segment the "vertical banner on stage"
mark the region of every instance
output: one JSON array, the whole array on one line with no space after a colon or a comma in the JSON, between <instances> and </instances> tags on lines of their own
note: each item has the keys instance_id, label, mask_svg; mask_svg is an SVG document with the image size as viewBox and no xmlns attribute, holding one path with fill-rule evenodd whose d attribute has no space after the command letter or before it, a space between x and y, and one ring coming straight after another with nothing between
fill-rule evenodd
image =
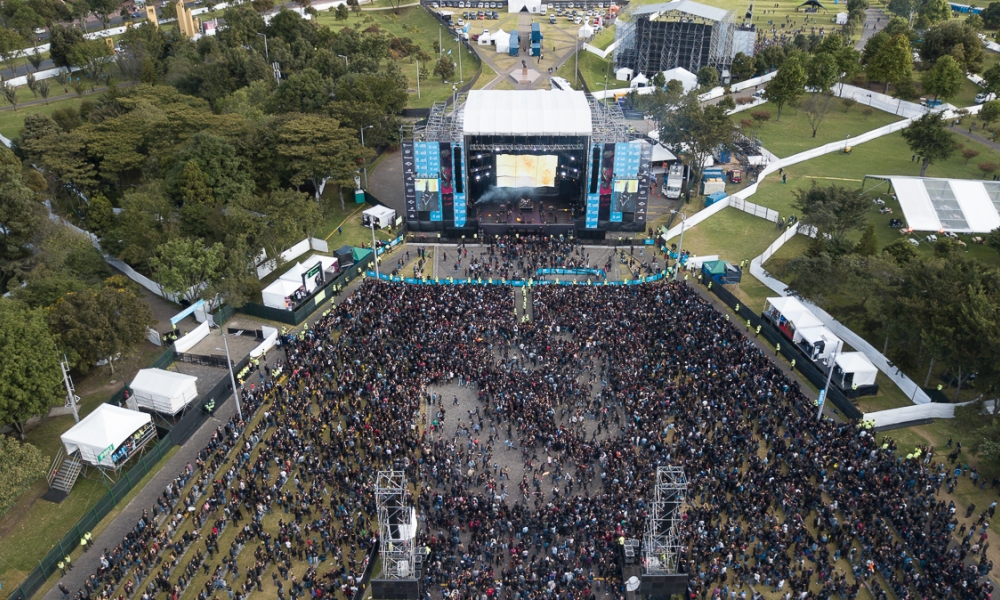
<instances>
[{"instance_id":1,"label":"vertical banner on stage","mask_svg":"<svg viewBox=\"0 0 1000 600\"><path fill-rule=\"evenodd\" d=\"M462 145L458 143L452 145L453 176L455 189L454 196L454 227L464 227L467 219L467 204L464 181L465 173L464 154Z\"/></svg>"},{"instance_id":2,"label":"vertical banner on stage","mask_svg":"<svg viewBox=\"0 0 1000 600\"><path fill-rule=\"evenodd\" d=\"M613 182L615 178L615 156L616 148L614 143L605 143L601 160L599 187L599 220L609 220L613 187Z\"/></svg>"},{"instance_id":3,"label":"vertical banner on stage","mask_svg":"<svg viewBox=\"0 0 1000 600\"><path fill-rule=\"evenodd\" d=\"M614 162L614 193L610 210L610 222L623 223L623 213L635 214L638 196L638 179L640 167L642 147L646 144L620 142L615 145Z\"/></svg>"},{"instance_id":4,"label":"vertical banner on stage","mask_svg":"<svg viewBox=\"0 0 1000 600\"><path fill-rule=\"evenodd\" d=\"M634 223L645 225L650 194L652 187L656 185L656 181L655 177L652 173L652 163L651 159L652 153L652 145L643 143L641 146L638 180L638 192L634 215Z\"/></svg>"},{"instance_id":5,"label":"vertical banner on stage","mask_svg":"<svg viewBox=\"0 0 1000 600\"><path fill-rule=\"evenodd\" d=\"M436 219L432 216L432 220L454 222L454 176L452 152L451 144L447 142L441 142L439 148L439 157L441 184L441 217Z\"/></svg>"},{"instance_id":6,"label":"vertical banner on stage","mask_svg":"<svg viewBox=\"0 0 1000 600\"><path fill-rule=\"evenodd\" d=\"M416 168L413 142L403 142L401 146L404 184L404 191L406 218L409 221L418 221L416 190L415 182L416 178Z\"/></svg>"},{"instance_id":7,"label":"vertical banner on stage","mask_svg":"<svg viewBox=\"0 0 1000 600\"><path fill-rule=\"evenodd\" d=\"M598 219L600 207L600 193L588 193L586 201L586 218L585 227L588 229L596 229L598 226L599 219Z\"/></svg>"},{"instance_id":8,"label":"vertical banner on stage","mask_svg":"<svg viewBox=\"0 0 1000 600\"><path fill-rule=\"evenodd\" d=\"M441 169L440 160L440 147L438 142L414 142L415 180L415 189L418 213L424 213L427 220L436 221L441 221L443 215L441 205L440 182Z\"/></svg>"}]
</instances>

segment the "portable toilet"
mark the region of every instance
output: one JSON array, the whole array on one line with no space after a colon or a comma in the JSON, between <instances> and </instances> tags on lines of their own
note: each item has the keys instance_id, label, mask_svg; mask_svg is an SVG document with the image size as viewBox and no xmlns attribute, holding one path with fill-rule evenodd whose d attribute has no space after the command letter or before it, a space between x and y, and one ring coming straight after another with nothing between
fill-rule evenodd
<instances>
[{"instance_id":1,"label":"portable toilet","mask_svg":"<svg viewBox=\"0 0 1000 600\"><path fill-rule=\"evenodd\" d=\"M705 201L705 206L707 207L712 205L726 198L727 194L723 191L719 191L708 195Z\"/></svg>"},{"instance_id":2,"label":"portable toilet","mask_svg":"<svg viewBox=\"0 0 1000 600\"><path fill-rule=\"evenodd\" d=\"M724 149L720 149L718 155L719 162L724 164L730 162L731 156L731 151Z\"/></svg>"},{"instance_id":3,"label":"portable toilet","mask_svg":"<svg viewBox=\"0 0 1000 600\"><path fill-rule=\"evenodd\" d=\"M532 42L531 47L531 56L536 57L540 56L541 52L541 46L539 42Z\"/></svg>"},{"instance_id":4,"label":"portable toilet","mask_svg":"<svg viewBox=\"0 0 1000 600\"><path fill-rule=\"evenodd\" d=\"M540 30L540 25L537 23L531 23L531 40L532 44L541 42L542 36Z\"/></svg>"},{"instance_id":5,"label":"portable toilet","mask_svg":"<svg viewBox=\"0 0 1000 600\"><path fill-rule=\"evenodd\" d=\"M518 56L519 44L519 35L517 31L513 31L510 35L509 50L509 55L513 57Z\"/></svg>"}]
</instances>

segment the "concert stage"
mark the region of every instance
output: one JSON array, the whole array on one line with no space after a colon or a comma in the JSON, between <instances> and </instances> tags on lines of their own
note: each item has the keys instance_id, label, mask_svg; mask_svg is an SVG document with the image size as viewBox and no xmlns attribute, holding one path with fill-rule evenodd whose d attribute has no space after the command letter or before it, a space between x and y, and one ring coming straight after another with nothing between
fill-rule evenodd
<instances>
[{"instance_id":1,"label":"concert stage","mask_svg":"<svg viewBox=\"0 0 1000 600\"><path fill-rule=\"evenodd\" d=\"M413 129L401 144L408 229L415 232L442 232L447 238L478 234L541 233L603 239L607 231L644 231L651 183L651 145L638 140L631 141L621 110L614 104L604 105L581 92L552 90L500 91L478 90L460 98L452 108L436 103L426 124Z\"/></svg>"}]
</instances>

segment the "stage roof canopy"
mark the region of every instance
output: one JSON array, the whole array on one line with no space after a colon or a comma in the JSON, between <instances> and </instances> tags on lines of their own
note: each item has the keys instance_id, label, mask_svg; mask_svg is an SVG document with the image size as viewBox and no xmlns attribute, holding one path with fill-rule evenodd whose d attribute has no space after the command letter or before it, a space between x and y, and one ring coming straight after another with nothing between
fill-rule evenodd
<instances>
[{"instance_id":1,"label":"stage roof canopy","mask_svg":"<svg viewBox=\"0 0 1000 600\"><path fill-rule=\"evenodd\" d=\"M889 180L901 206L908 227L918 231L977 233L987 233L1000 226L1000 182L976 180L945 179L896 176L877 176L869 175L865 177Z\"/></svg>"},{"instance_id":2,"label":"stage roof canopy","mask_svg":"<svg viewBox=\"0 0 1000 600\"><path fill-rule=\"evenodd\" d=\"M464 135L555 136L590 136L592 132L591 113L584 91L538 90L474 90L469 92L464 111Z\"/></svg>"},{"instance_id":3,"label":"stage roof canopy","mask_svg":"<svg viewBox=\"0 0 1000 600\"><path fill-rule=\"evenodd\" d=\"M690 0L677 0L672 2L653 4L643 6L633 11L632 15L646 15L656 13L680 12L714 21L721 21L728 15L726 10L697 3Z\"/></svg>"}]
</instances>

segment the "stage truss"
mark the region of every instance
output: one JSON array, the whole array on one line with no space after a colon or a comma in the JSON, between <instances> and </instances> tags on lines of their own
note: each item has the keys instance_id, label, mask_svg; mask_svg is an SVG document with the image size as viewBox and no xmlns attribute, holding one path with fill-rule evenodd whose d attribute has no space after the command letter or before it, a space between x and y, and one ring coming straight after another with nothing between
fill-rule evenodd
<instances>
[{"instance_id":1,"label":"stage truss","mask_svg":"<svg viewBox=\"0 0 1000 600\"><path fill-rule=\"evenodd\" d=\"M414 511L407 503L406 477L403 470L378 471L375 490L380 539L380 555L382 562L382 571L378 579L403 580L412 580L416 578L415 571L417 555L416 537L393 535L402 528L416 528Z\"/></svg>"},{"instance_id":2,"label":"stage truss","mask_svg":"<svg viewBox=\"0 0 1000 600\"><path fill-rule=\"evenodd\" d=\"M643 563L644 575L670 575L678 573L682 545L680 529L680 521L681 509L686 501L687 481L682 468L677 466L661 466L657 468L653 503L648 517L643 546Z\"/></svg>"},{"instance_id":3,"label":"stage truss","mask_svg":"<svg viewBox=\"0 0 1000 600\"><path fill-rule=\"evenodd\" d=\"M707 43L709 47L707 66L714 66L720 74L731 66L736 28L736 12L730 11L719 21L680 11L670 11L662 13L649 13L646 5L631 3L620 15L616 22L614 65L616 69L624 67L631 68L637 74L641 73L651 77L656 73L679 67L695 73L704 65L700 64L700 52L693 52L691 48L700 48L706 44L706 26L710 26ZM639 32L638 22L644 19L651 22L662 18L676 22L675 27L663 28L658 33L651 30ZM681 60L686 55L687 61Z\"/></svg>"}]
</instances>

